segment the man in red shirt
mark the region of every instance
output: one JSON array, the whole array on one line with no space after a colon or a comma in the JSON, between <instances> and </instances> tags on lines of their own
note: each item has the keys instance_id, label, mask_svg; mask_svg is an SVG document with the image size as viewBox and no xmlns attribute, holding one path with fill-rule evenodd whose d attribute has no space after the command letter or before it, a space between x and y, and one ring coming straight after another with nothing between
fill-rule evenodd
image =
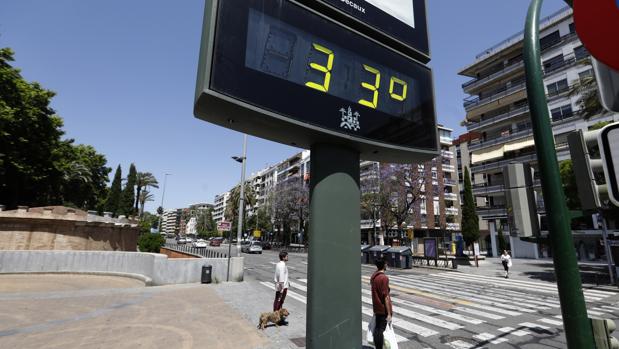
<instances>
[{"instance_id":1,"label":"man in red shirt","mask_svg":"<svg viewBox=\"0 0 619 349\"><path fill-rule=\"evenodd\" d=\"M383 334L386 328L387 323L391 323L392 315L392 305L390 297L389 278L385 275L386 267L384 259L380 258L375 261L375 264L378 270L371 276L371 287L373 310L375 317L375 328L373 334L374 343L376 349L382 349L383 347L384 338Z\"/></svg>"}]
</instances>

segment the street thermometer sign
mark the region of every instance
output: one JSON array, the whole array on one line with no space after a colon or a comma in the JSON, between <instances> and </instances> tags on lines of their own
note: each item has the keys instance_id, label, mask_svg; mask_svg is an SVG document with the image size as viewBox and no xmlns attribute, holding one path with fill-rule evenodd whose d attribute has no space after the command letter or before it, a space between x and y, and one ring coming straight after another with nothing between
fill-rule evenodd
<instances>
[{"instance_id":1,"label":"street thermometer sign","mask_svg":"<svg viewBox=\"0 0 619 349\"><path fill-rule=\"evenodd\" d=\"M374 38L339 22L336 14L324 14L301 3L284 0L208 0L206 4L194 109L196 117L228 128L286 144L309 149L312 144L325 143L345 146L358 151L363 159L393 162L408 162L429 160L439 154L431 70L422 63ZM425 27L425 2L410 0L411 4L422 3L423 16L414 16L415 28ZM393 18L393 22L406 23L406 19ZM363 4L388 2L373 0Z\"/></svg>"}]
</instances>

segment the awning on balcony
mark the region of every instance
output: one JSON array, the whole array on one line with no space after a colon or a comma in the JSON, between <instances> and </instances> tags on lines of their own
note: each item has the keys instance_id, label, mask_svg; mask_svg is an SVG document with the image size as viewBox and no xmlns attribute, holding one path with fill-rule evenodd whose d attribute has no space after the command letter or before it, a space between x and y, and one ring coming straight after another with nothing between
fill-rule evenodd
<instances>
[{"instance_id":1,"label":"awning on balcony","mask_svg":"<svg viewBox=\"0 0 619 349\"><path fill-rule=\"evenodd\" d=\"M504 153L504 145L500 145L487 149L482 152L473 152L471 161L473 165L474 164L494 159L498 158L503 157Z\"/></svg>"},{"instance_id":2,"label":"awning on balcony","mask_svg":"<svg viewBox=\"0 0 619 349\"><path fill-rule=\"evenodd\" d=\"M510 143L504 145L504 152L514 151L517 150L529 147L534 146L535 143L533 137L522 140Z\"/></svg>"}]
</instances>

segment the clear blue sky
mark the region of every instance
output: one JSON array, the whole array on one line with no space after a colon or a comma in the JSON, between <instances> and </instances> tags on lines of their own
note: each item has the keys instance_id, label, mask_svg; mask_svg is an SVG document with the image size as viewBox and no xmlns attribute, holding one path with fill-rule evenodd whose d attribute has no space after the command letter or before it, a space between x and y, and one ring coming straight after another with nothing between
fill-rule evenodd
<instances>
[{"instance_id":1,"label":"clear blue sky","mask_svg":"<svg viewBox=\"0 0 619 349\"><path fill-rule=\"evenodd\" d=\"M193 117L192 110L204 0L163 1L127 0L88 1L76 0L0 0L0 47L12 47L16 52L15 66L21 68L25 79L39 81L44 87L57 92L52 105L64 119L66 135L80 143L90 144L107 157L109 166L114 168L121 163L125 175L131 162L135 163L138 170L152 172L163 183L164 173L169 172L164 207L183 207L195 202L212 202L215 195L231 188L240 179L240 165L229 158L242 152L242 134L200 121ZM457 75L458 70L472 62L476 54L523 29L528 0L428 0L429 27L438 121L453 129L456 136L464 131L459 125L464 115L461 84L467 79ZM293 154L298 149L249 136L248 151L248 174ZM548 0L544 6L544 16L565 6L562 0ZM146 208L153 211L160 202L162 193L155 190L156 200Z\"/></svg>"}]
</instances>

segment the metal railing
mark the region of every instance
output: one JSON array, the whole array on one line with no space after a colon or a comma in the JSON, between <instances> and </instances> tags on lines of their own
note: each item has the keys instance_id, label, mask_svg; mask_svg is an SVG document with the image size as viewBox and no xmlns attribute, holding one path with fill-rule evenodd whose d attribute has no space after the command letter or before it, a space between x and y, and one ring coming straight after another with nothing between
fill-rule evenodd
<instances>
[{"instance_id":1,"label":"metal railing","mask_svg":"<svg viewBox=\"0 0 619 349\"><path fill-rule=\"evenodd\" d=\"M507 135L499 135L492 138L481 141L482 140L477 140L471 143L469 147L470 151L478 150L487 147L526 137L533 134L533 131L530 123L515 131Z\"/></svg>"},{"instance_id":2,"label":"metal railing","mask_svg":"<svg viewBox=\"0 0 619 349\"><path fill-rule=\"evenodd\" d=\"M163 247L172 250L193 255L202 257L207 258L227 258L228 256L227 251L219 250L215 250L207 248L197 248L190 245L186 245L180 244L182 245L175 244L165 243Z\"/></svg>"},{"instance_id":3,"label":"metal railing","mask_svg":"<svg viewBox=\"0 0 619 349\"><path fill-rule=\"evenodd\" d=\"M511 110L507 112L501 114L487 119L481 120L478 122L470 122L466 124L467 130L470 131L477 129L481 127L493 124L503 120L509 119L529 112L529 108L527 104L525 106Z\"/></svg>"},{"instance_id":4,"label":"metal railing","mask_svg":"<svg viewBox=\"0 0 619 349\"><path fill-rule=\"evenodd\" d=\"M494 193L498 192L502 192L505 190L505 186L502 184L489 186L486 184L482 185L476 185L472 190L473 195L480 195Z\"/></svg>"},{"instance_id":5,"label":"metal railing","mask_svg":"<svg viewBox=\"0 0 619 349\"><path fill-rule=\"evenodd\" d=\"M465 91L470 88L474 86L483 84L503 75L511 72L517 69L520 69L524 67L524 62L525 61L521 60L517 62L504 67L500 70L489 75L478 79L473 79L466 82L461 86Z\"/></svg>"},{"instance_id":6,"label":"metal railing","mask_svg":"<svg viewBox=\"0 0 619 349\"><path fill-rule=\"evenodd\" d=\"M471 166L471 172L476 173L485 171L498 168L501 168L508 164L512 162L519 163L525 162L536 161L537 158L536 154L532 154L523 156L515 158L499 161L486 164Z\"/></svg>"},{"instance_id":7,"label":"metal railing","mask_svg":"<svg viewBox=\"0 0 619 349\"><path fill-rule=\"evenodd\" d=\"M412 256L412 265L420 267L432 267L452 269L457 269L457 264L454 259L445 257L446 258L432 258L417 256Z\"/></svg>"},{"instance_id":8,"label":"metal railing","mask_svg":"<svg viewBox=\"0 0 619 349\"><path fill-rule=\"evenodd\" d=\"M520 91L526 89L525 82L521 82L517 84L509 87L506 86L498 90L491 95L481 98L477 96L472 96L464 100L464 107L467 112L475 107L483 105L512 94Z\"/></svg>"}]
</instances>

